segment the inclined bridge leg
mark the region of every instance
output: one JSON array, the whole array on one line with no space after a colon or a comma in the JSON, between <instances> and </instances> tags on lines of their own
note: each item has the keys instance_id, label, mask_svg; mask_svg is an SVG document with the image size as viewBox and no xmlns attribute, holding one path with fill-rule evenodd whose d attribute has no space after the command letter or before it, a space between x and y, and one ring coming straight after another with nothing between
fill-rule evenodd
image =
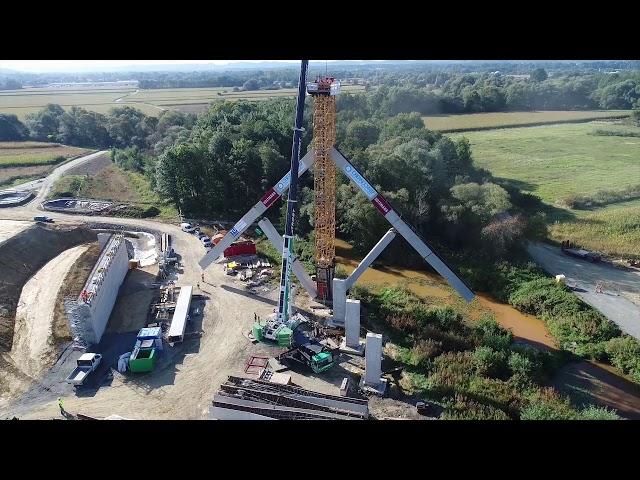
<instances>
[{"instance_id":1,"label":"inclined bridge leg","mask_svg":"<svg viewBox=\"0 0 640 480\"><path fill-rule=\"evenodd\" d=\"M292 265L292 270L302 285L312 298L316 298L317 294L315 283L311 279L298 259L296 258ZM274 247L277 250L281 252L283 245L283 239L268 218L263 218L258 223L258 224Z\"/></svg>"}]
</instances>

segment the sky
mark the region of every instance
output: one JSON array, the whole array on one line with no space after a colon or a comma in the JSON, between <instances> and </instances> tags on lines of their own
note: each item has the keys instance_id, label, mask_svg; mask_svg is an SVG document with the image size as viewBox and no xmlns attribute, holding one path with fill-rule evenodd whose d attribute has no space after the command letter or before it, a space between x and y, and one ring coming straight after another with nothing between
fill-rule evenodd
<instances>
[{"instance_id":1,"label":"sky","mask_svg":"<svg viewBox=\"0 0 640 480\"><path fill-rule=\"evenodd\" d=\"M205 64L224 65L238 60L0 60L0 68L36 73L43 72L99 71L104 68L108 68L142 65L168 65L191 64ZM293 63L299 62L299 60L273 60L274 62ZM268 60L241 60L243 62L263 62Z\"/></svg>"}]
</instances>

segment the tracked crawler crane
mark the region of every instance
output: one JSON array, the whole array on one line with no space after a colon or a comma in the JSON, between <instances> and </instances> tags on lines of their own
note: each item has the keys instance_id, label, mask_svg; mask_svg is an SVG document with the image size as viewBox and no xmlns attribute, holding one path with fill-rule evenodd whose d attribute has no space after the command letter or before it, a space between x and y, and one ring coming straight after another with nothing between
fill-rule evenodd
<instances>
[{"instance_id":1,"label":"tracked crawler crane","mask_svg":"<svg viewBox=\"0 0 640 480\"><path fill-rule=\"evenodd\" d=\"M332 284L335 266L336 192L336 166L330 155L336 139L336 96L340 91L340 84L332 77L318 77L315 82L307 83L307 92L314 97L314 108L313 123L314 127L313 144L315 161L314 172L314 194L315 242L316 283L318 299L324 302L332 300Z\"/></svg>"}]
</instances>

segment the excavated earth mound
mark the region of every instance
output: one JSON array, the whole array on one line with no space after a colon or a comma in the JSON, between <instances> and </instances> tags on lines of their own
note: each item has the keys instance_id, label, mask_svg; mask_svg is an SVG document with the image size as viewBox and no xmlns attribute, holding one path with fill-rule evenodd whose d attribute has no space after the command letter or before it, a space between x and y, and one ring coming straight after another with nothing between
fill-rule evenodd
<instances>
[{"instance_id":1,"label":"excavated earth mound","mask_svg":"<svg viewBox=\"0 0 640 480\"><path fill-rule=\"evenodd\" d=\"M23 286L30 278L48 262L66 250L84 243L97 241L96 233L84 227L63 226L46 226L37 224L27 229L0 244L0 352L7 352L11 350L14 334L16 310Z\"/></svg>"}]
</instances>

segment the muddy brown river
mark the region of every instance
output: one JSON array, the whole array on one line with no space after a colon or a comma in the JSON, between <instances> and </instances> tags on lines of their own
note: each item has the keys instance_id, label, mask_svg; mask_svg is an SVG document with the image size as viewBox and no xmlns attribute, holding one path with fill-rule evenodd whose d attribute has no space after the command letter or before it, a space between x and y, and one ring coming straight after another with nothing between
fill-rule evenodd
<instances>
[{"instance_id":1,"label":"muddy brown river","mask_svg":"<svg viewBox=\"0 0 640 480\"><path fill-rule=\"evenodd\" d=\"M512 331L516 341L530 344L539 348L557 349L555 342L547 330L543 321L534 316L521 313L510 305L502 303L486 293L478 293L476 300L467 306L440 277L425 270L408 269L394 266L377 266L366 270L356 284L368 284L374 286L404 285L419 296L428 298L435 303L439 301L445 304L455 304L465 309L471 319L479 318L482 313L491 312L502 326ZM553 386L565 393L578 393L588 402L615 408L622 417L640 419L640 386L609 365L591 361L582 361L567 364L553 380ZM351 245L341 239L336 239L336 261L347 273L351 273L361 260L353 251Z\"/></svg>"}]
</instances>

